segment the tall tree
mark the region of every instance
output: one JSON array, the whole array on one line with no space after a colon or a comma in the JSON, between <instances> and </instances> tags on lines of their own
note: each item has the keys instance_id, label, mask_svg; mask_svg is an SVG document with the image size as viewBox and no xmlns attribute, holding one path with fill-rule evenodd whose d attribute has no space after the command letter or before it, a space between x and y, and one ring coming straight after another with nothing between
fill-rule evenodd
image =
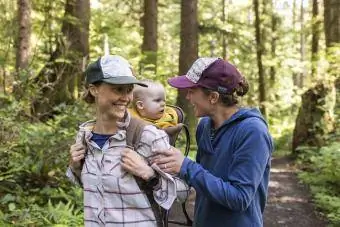
<instances>
[{"instance_id":1,"label":"tall tree","mask_svg":"<svg viewBox=\"0 0 340 227\"><path fill-rule=\"evenodd\" d=\"M260 109L263 115L266 116L266 109L264 103L266 100L265 86L264 73L264 69L262 61L263 49L263 44L261 38L261 26L259 12L259 1L257 0L253 0L253 4L255 15L255 28L256 48L257 61L258 71L258 83L259 99Z\"/></svg>"},{"instance_id":2,"label":"tall tree","mask_svg":"<svg viewBox=\"0 0 340 227\"><path fill-rule=\"evenodd\" d=\"M274 85L276 77L276 42L278 38L277 32L277 28L279 21L280 18L279 17L275 11L274 3L273 0L270 0L271 18L271 59L275 62L271 64L270 69L270 79L271 87Z\"/></svg>"},{"instance_id":3,"label":"tall tree","mask_svg":"<svg viewBox=\"0 0 340 227\"><path fill-rule=\"evenodd\" d=\"M317 73L318 52L319 46L320 28L321 22L319 18L319 11L318 0L313 0L312 9L312 39L311 58L311 75L313 79Z\"/></svg>"},{"instance_id":4,"label":"tall tree","mask_svg":"<svg viewBox=\"0 0 340 227\"><path fill-rule=\"evenodd\" d=\"M293 53L295 56L296 50L296 46L294 44L297 43L298 43L297 34L296 36L297 30L296 26L297 24L297 12L296 14L297 8L297 1L295 0L293 0L292 15L293 29ZM299 74L298 76L297 72L293 71L292 79L293 81L294 86L298 86L299 82Z\"/></svg>"},{"instance_id":5,"label":"tall tree","mask_svg":"<svg viewBox=\"0 0 340 227\"><path fill-rule=\"evenodd\" d=\"M335 45L340 43L340 1L338 0L324 0L324 21L325 25L324 27L325 29L326 47L329 48Z\"/></svg>"},{"instance_id":6,"label":"tall tree","mask_svg":"<svg viewBox=\"0 0 340 227\"><path fill-rule=\"evenodd\" d=\"M182 0L181 3L181 9L180 42L179 65L179 75L182 75L186 73L192 64L198 57L198 29L197 6L197 0ZM186 114L186 119L193 136L194 129L196 125L196 120L194 116L193 109L186 99L186 93L183 91L179 91L177 99L177 105L181 107Z\"/></svg>"},{"instance_id":7,"label":"tall tree","mask_svg":"<svg viewBox=\"0 0 340 227\"><path fill-rule=\"evenodd\" d=\"M304 1L301 0L300 5L300 61L302 64L302 69L299 78L298 83L298 87L302 88L304 84L305 76L305 66L304 68L305 54L306 50L305 49L305 41L304 16L304 11L305 13L304 6Z\"/></svg>"},{"instance_id":8,"label":"tall tree","mask_svg":"<svg viewBox=\"0 0 340 227\"><path fill-rule=\"evenodd\" d=\"M158 47L157 40L157 19L158 11L157 6L158 0L144 0L144 14L142 20L142 22L144 30L142 49L143 57L141 64L142 71L147 70L153 71L155 74L157 70L157 51Z\"/></svg>"},{"instance_id":9,"label":"tall tree","mask_svg":"<svg viewBox=\"0 0 340 227\"><path fill-rule=\"evenodd\" d=\"M334 86L329 86L329 84L321 82L314 87L307 90L302 96L302 102L297 115L295 126L293 133L292 148L293 154L298 155L300 151L298 147L303 145L320 147L324 145L326 136L334 130L334 118L332 117L332 113L334 110L334 95L335 93Z\"/></svg>"},{"instance_id":10,"label":"tall tree","mask_svg":"<svg viewBox=\"0 0 340 227\"><path fill-rule=\"evenodd\" d=\"M13 87L13 92L16 98L19 99L21 98L23 94L21 86L21 73L28 73L24 71L27 69L29 61L30 51L31 26L31 0L17 0L17 4L18 10L17 8L18 27L16 45L16 61L15 65L16 73L15 72L16 77L15 78L16 82Z\"/></svg>"},{"instance_id":11,"label":"tall tree","mask_svg":"<svg viewBox=\"0 0 340 227\"><path fill-rule=\"evenodd\" d=\"M17 0L18 12L18 33L17 40L16 59L16 63L15 67L18 74L20 70L23 70L27 68L29 59L30 49L31 26L31 0Z\"/></svg>"},{"instance_id":12,"label":"tall tree","mask_svg":"<svg viewBox=\"0 0 340 227\"><path fill-rule=\"evenodd\" d=\"M227 48L226 35L223 31L222 36L222 55L223 59L226 59L227 57ZM221 20L224 25L226 22L226 12L225 14L226 6L226 0L222 0L221 5L222 3L222 16Z\"/></svg>"},{"instance_id":13,"label":"tall tree","mask_svg":"<svg viewBox=\"0 0 340 227\"><path fill-rule=\"evenodd\" d=\"M340 68L339 63L340 59L339 55L340 45L340 1L336 0L324 0L324 24L326 44L327 57L330 64L329 70L329 74L335 77L335 81L336 95L336 109L339 110L340 108L340 93L339 95L340 87Z\"/></svg>"},{"instance_id":14,"label":"tall tree","mask_svg":"<svg viewBox=\"0 0 340 227\"><path fill-rule=\"evenodd\" d=\"M54 107L59 104L64 103L70 103L74 101L76 97L76 91L83 80L83 76L82 72L89 56L89 31L90 9L90 0L67 0L65 4L65 11L61 30L62 34L56 47L56 50L52 53L48 62L35 79L35 82L38 84L40 93L33 102L32 109L34 114L43 120L51 116Z\"/></svg>"}]
</instances>

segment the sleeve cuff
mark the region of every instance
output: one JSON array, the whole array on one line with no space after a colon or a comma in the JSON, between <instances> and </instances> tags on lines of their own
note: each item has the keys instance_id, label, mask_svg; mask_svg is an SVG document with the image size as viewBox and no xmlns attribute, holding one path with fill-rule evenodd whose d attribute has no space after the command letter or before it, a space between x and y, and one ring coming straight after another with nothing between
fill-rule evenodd
<instances>
[{"instance_id":1,"label":"sleeve cuff","mask_svg":"<svg viewBox=\"0 0 340 227\"><path fill-rule=\"evenodd\" d=\"M149 185L148 186L152 188L152 190L159 190L161 187L161 178L158 172L157 171L153 171L155 172L155 174L152 178L145 182Z\"/></svg>"},{"instance_id":2,"label":"sleeve cuff","mask_svg":"<svg viewBox=\"0 0 340 227\"><path fill-rule=\"evenodd\" d=\"M190 177L188 172L188 168L190 164L190 163L194 162L192 160L186 157L185 158L183 161L180 171L179 176L187 182L189 182Z\"/></svg>"},{"instance_id":3,"label":"sleeve cuff","mask_svg":"<svg viewBox=\"0 0 340 227\"><path fill-rule=\"evenodd\" d=\"M151 167L158 173L160 177L159 180L158 185L156 185L153 189L153 194L156 202L162 207L167 210L171 207L173 203L177 196L176 188L176 184L172 176L164 172L155 164L154 163Z\"/></svg>"},{"instance_id":4,"label":"sleeve cuff","mask_svg":"<svg viewBox=\"0 0 340 227\"><path fill-rule=\"evenodd\" d=\"M82 183L78 176L74 173L70 167L68 167L66 172L66 176L68 177L71 182L77 185L82 186Z\"/></svg>"}]
</instances>

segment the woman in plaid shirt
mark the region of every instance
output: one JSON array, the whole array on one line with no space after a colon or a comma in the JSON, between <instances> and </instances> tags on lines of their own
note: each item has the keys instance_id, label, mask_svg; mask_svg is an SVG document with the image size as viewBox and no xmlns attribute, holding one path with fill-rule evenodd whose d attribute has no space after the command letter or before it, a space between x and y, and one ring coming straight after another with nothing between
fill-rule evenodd
<instances>
[{"instance_id":1,"label":"woman in plaid shirt","mask_svg":"<svg viewBox=\"0 0 340 227\"><path fill-rule=\"evenodd\" d=\"M74 183L82 185L84 192L84 216L85 226L121 226L128 227L132 226L145 227L162 226L161 222L157 219L146 194L152 193L154 201L165 209L169 209L176 197L184 200L187 195L187 187L181 180L163 172L155 164L150 166L148 162L156 150L170 149L169 141L165 132L151 125L146 125L143 129L136 151L131 150L127 145L127 140L126 130L130 123L131 117L126 108L132 100L132 93L134 85L147 86L136 79L133 74L129 63L122 57L109 55L100 58L95 62L89 65L86 71L86 77L87 93L84 99L89 103L95 103L96 111L96 119L82 124L78 132L75 144L71 146L71 157L67 175ZM135 177L141 178L148 187L148 191L141 190ZM184 192L180 197L176 190Z\"/></svg>"}]
</instances>

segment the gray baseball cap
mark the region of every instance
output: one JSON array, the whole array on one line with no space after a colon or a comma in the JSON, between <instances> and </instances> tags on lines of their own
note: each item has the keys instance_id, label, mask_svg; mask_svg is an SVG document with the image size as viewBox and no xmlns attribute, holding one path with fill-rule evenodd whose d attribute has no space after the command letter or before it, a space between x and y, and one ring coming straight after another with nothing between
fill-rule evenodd
<instances>
[{"instance_id":1,"label":"gray baseball cap","mask_svg":"<svg viewBox=\"0 0 340 227\"><path fill-rule=\"evenodd\" d=\"M96 82L103 82L111 84L136 84L147 88L147 85L141 82L133 75L132 68L128 61L122 57L117 55L106 55L101 57L96 61L88 65L88 66L85 72L86 81L86 85L95 83Z\"/></svg>"}]
</instances>

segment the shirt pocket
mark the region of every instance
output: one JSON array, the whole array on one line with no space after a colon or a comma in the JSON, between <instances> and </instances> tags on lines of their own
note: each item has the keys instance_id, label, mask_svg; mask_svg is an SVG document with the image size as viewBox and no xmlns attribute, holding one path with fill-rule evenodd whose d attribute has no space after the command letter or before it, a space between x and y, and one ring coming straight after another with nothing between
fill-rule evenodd
<instances>
[{"instance_id":1,"label":"shirt pocket","mask_svg":"<svg viewBox=\"0 0 340 227\"><path fill-rule=\"evenodd\" d=\"M121 157L120 152L108 152L104 153L101 163L101 167L103 176L108 176L116 178L121 178L125 173L121 166Z\"/></svg>"}]
</instances>

